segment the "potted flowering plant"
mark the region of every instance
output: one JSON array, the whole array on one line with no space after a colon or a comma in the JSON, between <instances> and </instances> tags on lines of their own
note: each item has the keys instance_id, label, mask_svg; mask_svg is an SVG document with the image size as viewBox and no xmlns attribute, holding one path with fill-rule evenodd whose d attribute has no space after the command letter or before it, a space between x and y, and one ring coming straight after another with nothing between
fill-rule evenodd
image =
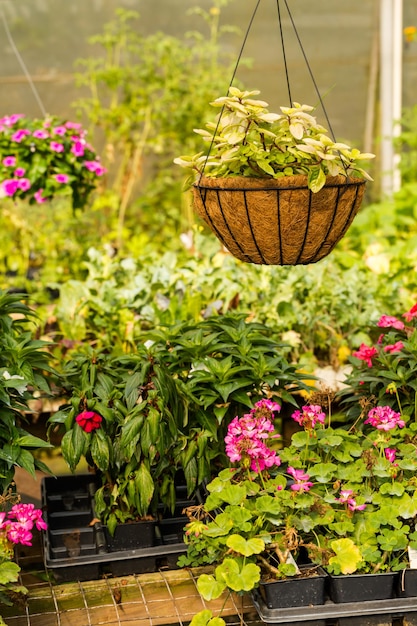
<instances>
[{"instance_id":1,"label":"potted flowering plant","mask_svg":"<svg viewBox=\"0 0 417 626\"><path fill-rule=\"evenodd\" d=\"M316 262L328 254L345 233L360 206L365 186L365 178L372 180L359 163L373 157L329 138L326 131L311 114L313 107L296 103L291 107L281 107L281 114L270 113L266 102L254 98L260 91L242 91L231 86L228 96L216 99L211 105L222 108L217 122L207 124L207 130L195 129L209 145L208 152L176 158L175 163L193 171L186 185L193 184L194 208L234 256L246 262L269 264L291 265Z\"/></svg>"},{"instance_id":2,"label":"potted flowering plant","mask_svg":"<svg viewBox=\"0 0 417 626\"><path fill-rule=\"evenodd\" d=\"M97 186L99 179L105 172L95 151L86 138L86 132L79 123L59 119L55 116L48 116L43 119L28 119L22 114L14 114L0 119L0 197L27 201L31 204L41 204L58 196L70 195L74 209L84 207L92 190Z\"/></svg>"},{"instance_id":3,"label":"potted flowering plant","mask_svg":"<svg viewBox=\"0 0 417 626\"><path fill-rule=\"evenodd\" d=\"M197 518L192 510L187 530L189 552L180 559L181 565L216 564L214 574L202 574L198 580L198 588L205 599L216 598L227 589L239 592L260 588L260 595L270 608L274 606L269 583L293 576L298 579L302 563L309 562L309 568L321 567L331 576L330 595L335 602L370 600L371 575L377 575L377 599L392 598L397 573L407 565L407 549L417 547L414 519L417 514L417 499L415 495L416 445L408 442L415 425L408 426L400 413L385 405L373 406L360 424L349 427L334 427L320 405L305 405L291 414L301 429L293 435L289 445L278 450L279 441L273 433L273 414L279 407L268 401L260 401L250 413L231 423L226 441L229 458L240 466L223 470L207 487L209 494ZM352 599L340 590L341 579L356 582L359 575L368 577Z\"/></svg>"},{"instance_id":4,"label":"potted flowering plant","mask_svg":"<svg viewBox=\"0 0 417 626\"><path fill-rule=\"evenodd\" d=\"M19 545L32 546L33 534L34 530L43 531L47 529L47 525L42 517L42 511L38 509L31 503L25 504L21 502L19 496L10 491L0 496L0 603L5 605L12 606L17 596L27 594L27 589L19 583L20 566L15 561L15 547ZM0 614L0 625L7 626Z\"/></svg>"}]
</instances>

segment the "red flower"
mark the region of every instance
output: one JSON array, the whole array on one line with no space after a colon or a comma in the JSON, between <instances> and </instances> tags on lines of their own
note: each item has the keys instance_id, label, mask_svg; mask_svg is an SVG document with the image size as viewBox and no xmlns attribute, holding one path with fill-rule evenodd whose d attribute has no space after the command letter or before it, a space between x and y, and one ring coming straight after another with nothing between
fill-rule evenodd
<instances>
[{"instance_id":1,"label":"red flower","mask_svg":"<svg viewBox=\"0 0 417 626\"><path fill-rule=\"evenodd\" d=\"M403 316L406 320L408 322L412 320L413 318L417 317L417 304L415 304L409 311L403 314Z\"/></svg>"},{"instance_id":2,"label":"red flower","mask_svg":"<svg viewBox=\"0 0 417 626\"><path fill-rule=\"evenodd\" d=\"M96 429L100 428L101 423L103 418L95 412L91 411L85 411L79 414L78 414L75 420L80 427L87 433L89 433Z\"/></svg>"},{"instance_id":3,"label":"red flower","mask_svg":"<svg viewBox=\"0 0 417 626\"><path fill-rule=\"evenodd\" d=\"M362 343L358 351L352 353L353 356L366 362L368 367L372 367L372 358L378 354L377 348L367 346L367 345Z\"/></svg>"}]
</instances>

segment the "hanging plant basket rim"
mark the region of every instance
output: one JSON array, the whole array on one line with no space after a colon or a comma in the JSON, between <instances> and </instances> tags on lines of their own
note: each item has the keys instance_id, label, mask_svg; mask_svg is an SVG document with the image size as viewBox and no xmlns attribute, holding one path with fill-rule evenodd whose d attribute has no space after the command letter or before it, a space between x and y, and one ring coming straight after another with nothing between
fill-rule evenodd
<instances>
[{"instance_id":1,"label":"hanging plant basket rim","mask_svg":"<svg viewBox=\"0 0 417 626\"><path fill-rule=\"evenodd\" d=\"M196 189L208 189L216 191L271 191L279 189L283 191L302 190L308 189L308 179L306 175L299 175L285 176L277 178L263 177L252 177L236 176L222 177L206 176L202 175L192 186ZM350 186L366 185L367 180L363 178L339 175L340 176L327 176L325 185L321 188L340 188Z\"/></svg>"}]
</instances>

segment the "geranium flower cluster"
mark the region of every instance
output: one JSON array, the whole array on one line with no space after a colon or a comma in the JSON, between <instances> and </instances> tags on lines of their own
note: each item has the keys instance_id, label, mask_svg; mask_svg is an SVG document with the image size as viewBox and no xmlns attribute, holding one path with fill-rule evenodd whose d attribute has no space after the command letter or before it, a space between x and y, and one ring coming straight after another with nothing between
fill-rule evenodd
<instances>
[{"instance_id":1,"label":"geranium flower cluster","mask_svg":"<svg viewBox=\"0 0 417 626\"><path fill-rule=\"evenodd\" d=\"M272 436L271 435L274 431L273 418L273 414L281 408L279 404L270 400L264 399L256 403L253 409L242 417L235 417L229 425L227 434L225 438L226 449L226 453L232 462L241 462L244 467L248 467L255 472L259 472L274 465L280 466L280 459L276 452L268 447L264 441Z\"/></svg>"},{"instance_id":2,"label":"geranium flower cluster","mask_svg":"<svg viewBox=\"0 0 417 626\"><path fill-rule=\"evenodd\" d=\"M6 536L7 540L14 544L19 544L31 547L33 536L32 532L34 527L39 530L47 530L47 523L42 519L42 511L36 508L32 503L26 504L19 503L12 506L10 512L0 512L0 533Z\"/></svg>"},{"instance_id":3,"label":"geranium flower cluster","mask_svg":"<svg viewBox=\"0 0 417 626\"><path fill-rule=\"evenodd\" d=\"M91 191L97 186L98 180L106 171L102 165L93 148L86 140L86 132L82 128L81 124L69 121L63 121L51 116L41 120L30 120L20 113L0 118L0 196L29 201L30 204L41 204L56 196L71 193L74 208L83 208Z\"/></svg>"},{"instance_id":4,"label":"geranium flower cluster","mask_svg":"<svg viewBox=\"0 0 417 626\"><path fill-rule=\"evenodd\" d=\"M301 425L307 430L311 430L315 428L316 424L323 424L325 420L325 414L322 409L322 407L318 405L304 405L301 410L297 410L292 414L292 418Z\"/></svg>"}]
</instances>

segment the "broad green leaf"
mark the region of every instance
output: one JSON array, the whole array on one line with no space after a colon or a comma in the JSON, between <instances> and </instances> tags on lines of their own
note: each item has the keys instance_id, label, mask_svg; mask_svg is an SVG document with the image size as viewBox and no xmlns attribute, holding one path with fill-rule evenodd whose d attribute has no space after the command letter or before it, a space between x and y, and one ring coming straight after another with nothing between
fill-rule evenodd
<instances>
[{"instance_id":1,"label":"broad green leaf","mask_svg":"<svg viewBox=\"0 0 417 626\"><path fill-rule=\"evenodd\" d=\"M229 536L226 542L226 545L233 550L245 556L250 556L254 554L259 554L265 550L265 544L263 540L258 538L254 538L246 539L240 535L234 534Z\"/></svg>"},{"instance_id":2,"label":"broad green leaf","mask_svg":"<svg viewBox=\"0 0 417 626\"><path fill-rule=\"evenodd\" d=\"M351 539L347 538L342 538L331 542L330 545L336 556L332 556L329 560L329 565L336 565L339 567L342 574L350 574L356 571L359 563L361 562L362 558L361 552Z\"/></svg>"},{"instance_id":3,"label":"broad green leaf","mask_svg":"<svg viewBox=\"0 0 417 626\"><path fill-rule=\"evenodd\" d=\"M227 585L225 581L218 580L212 575L205 574L201 574L197 581L197 587L199 592L205 600L209 601L220 597L225 590Z\"/></svg>"}]
</instances>

